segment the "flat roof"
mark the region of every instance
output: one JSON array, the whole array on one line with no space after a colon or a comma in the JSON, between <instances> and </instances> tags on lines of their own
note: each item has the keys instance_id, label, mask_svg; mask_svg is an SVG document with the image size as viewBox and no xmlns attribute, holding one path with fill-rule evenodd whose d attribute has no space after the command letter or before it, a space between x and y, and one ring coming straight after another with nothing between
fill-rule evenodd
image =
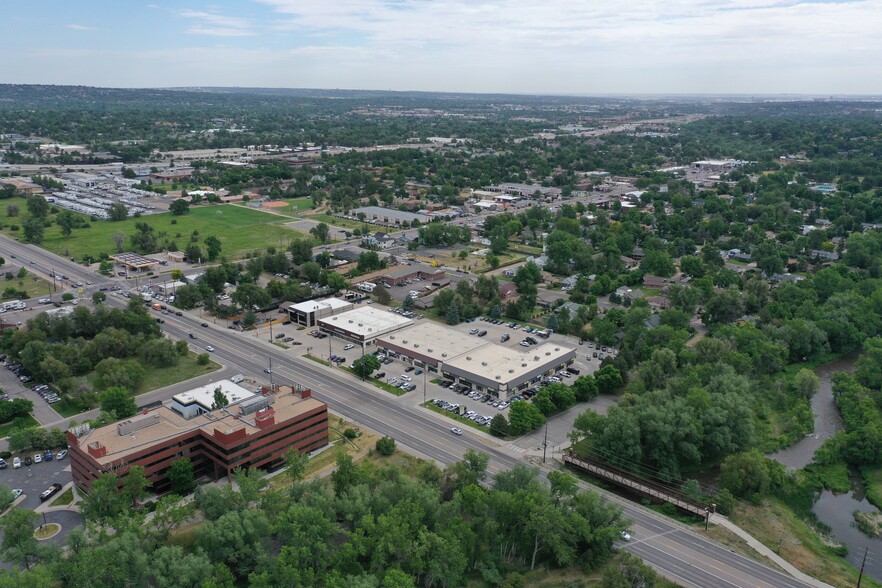
<instances>
[{"instance_id":1,"label":"flat roof","mask_svg":"<svg viewBox=\"0 0 882 588\"><path fill-rule=\"evenodd\" d=\"M357 215L359 212L369 215L375 215L395 219L413 221L411 220L430 221L432 217L422 214L414 213L381 207L375 206L368 206L352 209L351 214Z\"/></svg>"},{"instance_id":2,"label":"flat roof","mask_svg":"<svg viewBox=\"0 0 882 588\"><path fill-rule=\"evenodd\" d=\"M208 410L210 410L214 400L214 390L220 387L223 393L226 395L230 405L249 399L257 395L256 394L236 384L229 380L221 380L188 391L173 395L171 399L182 405L188 405L196 402Z\"/></svg>"},{"instance_id":3,"label":"flat roof","mask_svg":"<svg viewBox=\"0 0 882 588\"><path fill-rule=\"evenodd\" d=\"M411 327L378 338L378 343L393 345L411 352L429 357L435 360L446 364L456 357L480 347L492 344L487 339L468 336L459 331L431 322L421 321Z\"/></svg>"},{"instance_id":4,"label":"flat roof","mask_svg":"<svg viewBox=\"0 0 882 588\"><path fill-rule=\"evenodd\" d=\"M315 300L311 300L293 304L288 307L291 311L307 313L322 308L340 309L345 308L349 308L353 306L352 302L347 301L337 298L327 298L329 299Z\"/></svg>"},{"instance_id":5,"label":"flat roof","mask_svg":"<svg viewBox=\"0 0 882 588\"><path fill-rule=\"evenodd\" d=\"M335 315L319 319L320 324L337 328L367 339L374 338L403 327L413 322L412 320L394 313L370 307L360 307Z\"/></svg>"},{"instance_id":6,"label":"flat roof","mask_svg":"<svg viewBox=\"0 0 882 588\"><path fill-rule=\"evenodd\" d=\"M89 444L98 443L106 448L106 453L103 457L93 458L101 465L110 464L124 459L133 453L145 450L166 440L170 441L180 435L200 429L207 435L213 435L215 430L227 433L244 428L248 436L260 430L253 423L254 414L240 417L238 411L214 411L211 416L203 414L187 420L165 404L150 411L146 415L158 415L154 424L135 431L131 434L119 435L116 422L91 430L78 437L79 446L86 452ZM285 391L273 394L275 402L271 405L274 410L276 423L283 422L314 409L324 406L322 402L314 398L301 398L299 394ZM78 426L70 430L75 433Z\"/></svg>"},{"instance_id":7,"label":"flat roof","mask_svg":"<svg viewBox=\"0 0 882 588\"><path fill-rule=\"evenodd\" d=\"M547 365L559 363L575 352L573 348L565 347L555 343L546 343L527 349L523 352L493 343L488 344L462 354L452 360L445 363L445 368L451 368L470 373L487 380L499 383L508 383Z\"/></svg>"},{"instance_id":8,"label":"flat roof","mask_svg":"<svg viewBox=\"0 0 882 588\"><path fill-rule=\"evenodd\" d=\"M138 268L143 267L147 267L158 264L157 260L149 258L129 252L110 255L109 258L125 266Z\"/></svg>"}]
</instances>

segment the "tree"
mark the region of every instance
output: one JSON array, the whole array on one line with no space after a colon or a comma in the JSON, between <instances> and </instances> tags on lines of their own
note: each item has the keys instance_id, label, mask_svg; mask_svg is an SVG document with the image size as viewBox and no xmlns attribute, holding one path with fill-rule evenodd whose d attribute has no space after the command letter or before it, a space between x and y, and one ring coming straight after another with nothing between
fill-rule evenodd
<instances>
[{"instance_id":1,"label":"tree","mask_svg":"<svg viewBox=\"0 0 882 588\"><path fill-rule=\"evenodd\" d=\"M384 456L390 456L395 452L396 446L395 440L393 438L386 436L378 439L375 446L377 451Z\"/></svg>"},{"instance_id":2,"label":"tree","mask_svg":"<svg viewBox=\"0 0 882 588\"><path fill-rule=\"evenodd\" d=\"M572 387L578 402L588 402L599 394L599 390L596 381L592 375L580 375L573 383Z\"/></svg>"},{"instance_id":3,"label":"tree","mask_svg":"<svg viewBox=\"0 0 882 588\"><path fill-rule=\"evenodd\" d=\"M196 536L196 545L213 561L227 564L240 575L246 575L253 570L264 555L264 542L271 532L270 523L262 510L248 510L238 511L234 510L224 514L215 521L206 521L199 529Z\"/></svg>"},{"instance_id":4,"label":"tree","mask_svg":"<svg viewBox=\"0 0 882 588\"><path fill-rule=\"evenodd\" d=\"M168 476L171 486L171 491L180 496L185 496L193 492L196 486L193 466L190 458L180 458L172 463L168 471Z\"/></svg>"},{"instance_id":5,"label":"tree","mask_svg":"<svg viewBox=\"0 0 882 588\"><path fill-rule=\"evenodd\" d=\"M137 508L140 500L144 498L147 494L151 484L145 475L145 467L136 465L130 467L128 472L123 480L123 494L129 497L133 508Z\"/></svg>"},{"instance_id":6,"label":"tree","mask_svg":"<svg viewBox=\"0 0 882 588\"><path fill-rule=\"evenodd\" d=\"M26 242L39 245L43 241L45 228L43 219L29 214L24 220L22 224L25 243Z\"/></svg>"},{"instance_id":7,"label":"tree","mask_svg":"<svg viewBox=\"0 0 882 588\"><path fill-rule=\"evenodd\" d=\"M218 387L214 389L213 396L213 400L211 408L213 410L218 410L225 407L229 405L229 400L228 398L219 385Z\"/></svg>"},{"instance_id":8,"label":"tree","mask_svg":"<svg viewBox=\"0 0 882 588\"><path fill-rule=\"evenodd\" d=\"M772 489L780 485L783 479L784 473L782 465L764 456L756 448L752 450L732 455L726 458L720 466L720 475L719 479L722 486L737 496L745 498L758 498L764 496Z\"/></svg>"},{"instance_id":9,"label":"tree","mask_svg":"<svg viewBox=\"0 0 882 588\"><path fill-rule=\"evenodd\" d=\"M15 563L20 567L29 568L32 561L39 549L37 540L34 536L34 527L40 516L32 510L15 507L0 519L0 527L3 531L2 547L4 560Z\"/></svg>"},{"instance_id":10,"label":"tree","mask_svg":"<svg viewBox=\"0 0 882 588\"><path fill-rule=\"evenodd\" d=\"M128 219L128 211L127 207L123 203L115 202L108 207L108 212L110 220L118 222Z\"/></svg>"},{"instance_id":11,"label":"tree","mask_svg":"<svg viewBox=\"0 0 882 588\"><path fill-rule=\"evenodd\" d=\"M103 412L113 415L116 420L122 420L137 414L138 408L129 390L123 387L114 386L107 389L100 395L100 405Z\"/></svg>"},{"instance_id":12,"label":"tree","mask_svg":"<svg viewBox=\"0 0 882 588\"><path fill-rule=\"evenodd\" d=\"M171 214L175 216L181 216L189 213L190 203L187 199L180 198L173 201L169 207Z\"/></svg>"},{"instance_id":13,"label":"tree","mask_svg":"<svg viewBox=\"0 0 882 588\"><path fill-rule=\"evenodd\" d=\"M509 411L509 430L512 435L520 435L524 433L541 427L545 422L545 417L539 409L531 403L520 401L516 401L511 404Z\"/></svg>"},{"instance_id":14,"label":"tree","mask_svg":"<svg viewBox=\"0 0 882 588\"><path fill-rule=\"evenodd\" d=\"M28 197L26 204L27 210L31 216L42 219L48 215L49 209L48 201L41 195Z\"/></svg>"},{"instance_id":15,"label":"tree","mask_svg":"<svg viewBox=\"0 0 882 588\"><path fill-rule=\"evenodd\" d=\"M506 437L509 433L509 424L507 419L503 413L497 413L492 419L490 425L490 430L491 434L497 437Z\"/></svg>"},{"instance_id":16,"label":"tree","mask_svg":"<svg viewBox=\"0 0 882 588\"><path fill-rule=\"evenodd\" d=\"M605 394L614 392L623 386L624 382L620 371L615 366L607 364L601 367L593 376L596 383L597 388L600 392Z\"/></svg>"},{"instance_id":17,"label":"tree","mask_svg":"<svg viewBox=\"0 0 882 588\"><path fill-rule=\"evenodd\" d=\"M380 368L381 364L377 357L371 354L367 354L357 359L352 363L355 373L363 378L369 377L375 371Z\"/></svg>"},{"instance_id":18,"label":"tree","mask_svg":"<svg viewBox=\"0 0 882 588\"><path fill-rule=\"evenodd\" d=\"M458 324L461 320L459 312L458 306L454 300L448 307L446 314L446 320L447 324L452 325Z\"/></svg>"},{"instance_id":19,"label":"tree","mask_svg":"<svg viewBox=\"0 0 882 588\"><path fill-rule=\"evenodd\" d=\"M107 298L106 293L101 291L97 291L92 294L92 299L95 304L101 304L105 302Z\"/></svg>"},{"instance_id":20,"label":"tree","mask_svg":"<svg viewBox=\"0 0 882 588\"><path fill-rule=\"evenodd\" d=\"M641 270L646 274L656 275L662 277L669 277L674 275L675 271L674 265L668 254L662 250L648 250L645 254L640 266Z\"/></svg>"},{"instance_id":21,"label":"tree","mask_svg":"<svg viewBox=\"0 0 882 588\"><path fill-rule=\"evenodd\" d=\"M143 381L146 374L144 369L138 362L131 360L122 360L117 358L109 357L100 361L95 367L95 372L98 377L98 383L105 388L114 387L122 387L134 392Z\"/></svg>"},{"instance_id":22,"label":"tree","mask_svg":"<svg viewBox=\"0 0 882 588\"><path fill-rule=\"evenodd\" d=\"M386 288L380 287L373 292L375 300L379 303L384 305L388 305L391 301L391 296Z\"/></svg>"},{"instance_id":23,"label":"tree","mask_svg":"<svg viewBox=\"0 0 882 588\"><path fill-rule=\"evenodd\" d=\"M326 243L328 241L330 232L328 225L324 223L320 223L309 230L310 233L318 240L322 243Z\"/></svg>"},{"instance_id":24,"label":"tree","mask_svg":"<svg viewBox=\"0 0 882 588\"><path fill-rule=\"evenodd\" d=\"M656 572L638 557L624 551L619 551L614 560L605 568L602 579L601 588L653 588L657 585L658 579Z\"/></svg>"},{"instance_id":25,"label":"tree","mask_svg":"<svg viewBox=\"0 0 882 588\"><path fill-rule=\"evenodd\" d=\"M819 378L814 372L808 369L802 369L793 377L793 390L801 397L810 400L818 390L819 386Z\"/></svg>"},{"instance_id":26,"label":"tree","mask_svg":"<svg viewBox=\"0 0 882 588\"><path fill-rule=\"evenodd\" d=\"M56 222L60 228L63 236L70 236L71 233L76 224L76 219L71 211L67 210L64 210L56 216Z\"/></svg>"},{"instance_id":27,"label":"tree","mask_svg":"<svg viewBox=\"0 0 882 588\"><path fill-rule=\"evenodd\" d=\"M292 487L298 483L303 477L305 473L309 457L304 453L300 453L297 449L293 448L285 454L285 464L286 472L292 483Z\"/></svg>"},{"instance_id":28,"label":"tree","mask_svg":"<svg viewBox=\"0 0 882 588\"><path fill-rule=\"evenodd\" d=\"M486 263L493 269L497 269L500 265L501 262L499 257L492 253L490 253L485 256Z\"/></svg>"},{"instance_id":29,"label":"tree","mask_svg":"<svg viewBox=\"0 0 882 588\"><path fill-rule=\"evenodd\" d=\"M6 208L7 214L9 218L17 217L20 212L18 205L14 204L7 204Z\"/></svg>"},{"instance_id":30,"label":"tree","mask_svg":"<svg viewBox=\"0 0 882 588\"><path fill-rule=\"evenodd\" d=\"M309 261L312 257L312 243L309 239L303 238L296 238L291 241L289 248L293 262L298 265Z\"/></svg>"},{"instance_id":31,"label":"tree","mask_svg":"<svg viewBox=\"0 0 882 588\"><path fill-rule=\"evenodd\" d=\"M198 245L192 243L185 249L185 255L188 263L201 263L203 256L201 249Z\"/></svg>"},{"instance_id":32,"label":"tree","mask_svg":"<svg viewBox=\"0 0 882 588\"><path fill-rule=\"evenodd\" d=\"M215 236L212 235L205 238L204 243L209 261L213 261L217 259L221 253L222 247L221 241Z\"/></svg>"},{"instance_id":33,"label":"tree","mask_svg":"<svg viewBox=\"0 0 882 588\"><path fill-rule=\"evenodd\" d=\"M104 472L92 484L91 488L80 504L80 511L88 521L95 521L105 523L125 511L126 505L125 497L118 492L118 478L114 473Z\"/></svg>"}]
</instances>

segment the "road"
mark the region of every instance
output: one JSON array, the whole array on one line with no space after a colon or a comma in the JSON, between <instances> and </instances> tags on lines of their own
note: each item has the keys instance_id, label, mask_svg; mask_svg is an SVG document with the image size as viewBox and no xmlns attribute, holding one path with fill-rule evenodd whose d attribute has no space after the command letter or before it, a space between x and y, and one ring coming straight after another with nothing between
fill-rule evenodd
<instances>
[{"instance_id":1,"label":"road","mask_svg":"<svg viewBox=\"0 0 882 588\"><path fill-rule=\"evenodd\" d=\"M421 455L445 465L459 461L467 448L482 452L490 456L489 474L514 467L524 456L507 446L467 431L461 436L452 436L446 423L425 409L401 410L390 395L340 371L330 371L323 366L304 358L293 356L266 341L255 339L210 323L208 327L200 327L200 318L185 314L181 317L165 315L164 331L173 337L187 339L196 349L211 344L215 349L214 355L227 366L227 370L240 371L246 375L262 375L263 368L272 361L274 381L297 383L311 388L317 398L326 403L331 411L381 434L393 437L401 445ZM807 584L733 552L676 522L632 502L607 494L609 498L621 506L626 517L632 520L632 540L621 547L639 556L666 577L687 588L727 587L796 588ZM36 261L36 265L62 271L74 279L97 282L97 275L74 263L32 246L21 244L0 235L0 249L24 259ZM108 303L122 307L128 300L109 296ZM186 337L191 332L197 335L196 341Z\"/></svg>"}]
</instances>

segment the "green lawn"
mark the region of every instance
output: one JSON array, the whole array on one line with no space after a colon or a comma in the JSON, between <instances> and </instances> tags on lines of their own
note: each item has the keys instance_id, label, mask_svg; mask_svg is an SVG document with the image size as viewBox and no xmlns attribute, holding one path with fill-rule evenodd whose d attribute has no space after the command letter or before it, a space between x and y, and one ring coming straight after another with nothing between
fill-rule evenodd
<instances>
[{"instance_id":1,"label":"green lawn","mask_svg":"<svg viewBox=\"0 0 882 588\"><path fill-rule=\"evenodd\" d=\"M144 381L135 392L136 396L161 388L207 374L220 368L220 365L211 361L206 365L199 365L197 361L198 354L191 352L188 356L179 358L177 365L163 368L156 368L141 362L146 374ZM59 414L66 418L72 417L84 411L64 396L61 401L52 406ZM93 372L85 376L94 387L95 376Z\"/></svg>"},{"instance_id":2,"label":"green lawn","mask_svg":"<svg viewBox=\"0 0 882 588\"><path fill-rule=\"evenodd\" d=\"M268 247L285 248L292 238L303 236L299 232L283 226L287 218L244 207L229 205L195 207L186 215L174 216L169 213L133 218L118 222L98 220L92 223L89 229L75 229L70 237L63 237L58 227L54 225L46 229L42 247L58 254L79 259L86 255L97 256L101 253L114 253L116 249L112 235L118 231L126 235L125 251L130 249L128 238L136 232L135 223L143 222L152 226L160 246L173 241L181 251L189 245L192 232L199 231L197 244L203 246L206 237L212 234L222 242L222 255L238 257L251 250L264 250ZM0 206L0 219L6 223L6 206ZM3 233L19 236L22 230L14 232L4 226ZM21 200L19 208L24 211L25 206L22 199L12 199L2 204Z\"/></svg>"},{"instance_id":3,"label":"green lawn","mask_svg":"<svg viewBox=\"0 0 882 588\"><path fill-rule=\"evenodd\" d=\"M473 421L443 409L435 405L430 401L427 402L420 405L437 413L441 414L464 425L477 429L486 433L490 433L490 427L479 425Z\"/></svg>"},{"instance_id":4,"label":"green lawn","mask_svg":"<svg viewBox=\"0 0 882 588\"><path fill-rule=\"evenodd\" d=\"M27 298L41 297L50 295L51 284L47 281L29 274L29 275L22 279L16 277L12 280L0 279L0 294L3 300L20 298L20 295L5 295L4 292L10 288L20 291L24 290L27 294ZM8 263L4 270L11 265Z\"/></svg>"},{"instance_id":5,"label":"green lawn","mask_svg":"<svg viewBox=\"0 0 882 588\"><path fill-rule=\"evenodd\" d=\"M73 500L73 493L72 488L68 488L65 492L60 495L54 500L52 502L49 506L59 506L66 505L70 504Z\"/></svg>"},{"instance_id":6,"label":"green lawn","mask_svg":"<svg viewBox=\"0 0 882 588\"><path fill-rule=\"evenodd\" d=\"M16 427L14 422L8 422L0 426L0 438L4 438L8 436L12 430L19 427ZM25 417L20 417L26 421L25 427L35 426L39 426L39 424L32 416L28 415Z\"/></svg>"}]
</instances>

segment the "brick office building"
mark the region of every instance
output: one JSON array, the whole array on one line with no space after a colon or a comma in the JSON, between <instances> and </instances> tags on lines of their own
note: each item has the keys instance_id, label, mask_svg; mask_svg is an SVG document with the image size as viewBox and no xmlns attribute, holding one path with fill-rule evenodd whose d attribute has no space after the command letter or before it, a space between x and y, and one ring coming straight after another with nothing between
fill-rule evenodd
<instances>
[{"instance_id":1,"label":"brick office building","mask_svg":"<svg viewBox=\"0 0 882 588\"><path fill-rule=\"evenodd\" d=\"M291 447L305 454L328 444L328 422L327 405L311 397L311 391L282 386L274 393L259 394L251 392L227 380L218 382L177 395L162 405L120 422L95 429L82 425L67 431L73 480L77 487L87 491L102 472L113 472L124 475L132 465L141 465L157 494L169 491L167 472L173 462L185 457L191 460L197 478L204 476L216 480L229 475L237 467L273 469L284 463L284 456ZM216 388L222 390L230 403L223 409L211 410Z\"/></svg>"}]
</instances>

